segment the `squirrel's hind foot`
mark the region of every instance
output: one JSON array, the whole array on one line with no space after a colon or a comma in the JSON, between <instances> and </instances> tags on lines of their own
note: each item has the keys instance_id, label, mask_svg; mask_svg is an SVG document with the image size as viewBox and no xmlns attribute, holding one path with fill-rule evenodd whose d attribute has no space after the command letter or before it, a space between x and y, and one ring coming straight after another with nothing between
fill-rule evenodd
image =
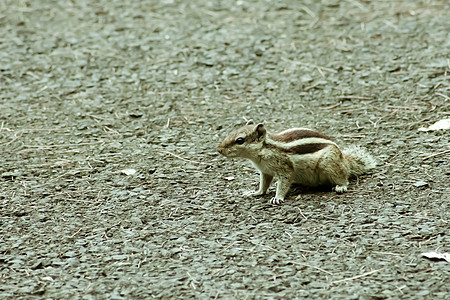
<instances>
[{"instance_id":1,"label":"squirrel's hind foot","mask_svg":"<svg viewBox=\"0 0 450 300\"><path fill-rule=\"evenodd\" d=\"M335 188L336 193L340 193L339 194L343 193L347 191L347 186L336 185Z\"/></svg>"}]
</instances>

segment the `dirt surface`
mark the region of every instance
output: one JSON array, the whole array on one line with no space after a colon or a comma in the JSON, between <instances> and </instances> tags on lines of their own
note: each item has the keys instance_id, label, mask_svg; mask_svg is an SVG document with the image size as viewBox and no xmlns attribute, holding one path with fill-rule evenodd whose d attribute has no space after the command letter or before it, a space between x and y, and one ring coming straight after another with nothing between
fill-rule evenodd
<instances>
[{"instance_id":1,"label":"dirt surface","mask_svg":"<svg viewBox=\"0 0 450 300\"><path fill-rule=\"evenodd\" d=\"M421 132L417 130L450 116L450 3L442 0L408 1L315 0L267 1L172 0L156 1L100 1L0 0L0 299L61 298L89 299L176 298L263 299L295 298L378 299L448 299L450 292L450 270L448 262L427 260L420 255L426 251L450 252L449 220L450 172L448 131ZM272 195L251 199L242 198L243 192L257 188L258 174L248 162L220 157L214 148L227 133L246 120L266 121L268 130L275 131L301 126L313 128L333 137L341 145L359 144L367 148L381 163L374 172L351 183L349 192L340 196L328 190L292 189L285 203L277 207L267 204ZM137 170L128 176L125 169Z\"/></svg>"}]
</instances>

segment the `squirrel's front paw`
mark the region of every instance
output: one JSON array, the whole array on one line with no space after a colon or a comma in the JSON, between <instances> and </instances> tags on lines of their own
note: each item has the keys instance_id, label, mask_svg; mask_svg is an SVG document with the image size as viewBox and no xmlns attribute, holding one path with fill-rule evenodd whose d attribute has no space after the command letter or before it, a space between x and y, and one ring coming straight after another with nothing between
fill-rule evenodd
<instances>
[{"instance_id":1,"label":"squirrel's front paw","mask_svg":"<svg viewBox=\"0 0 450 300\"><path fill-rule=\"evenodd\" d=\"M249 197L260 196L264 194L259 191L246 191L248 192L244 192L244 197Z\"/></svg>"},{"instance_id":2,"label":"squirrel's front paw","mask_svg":"<svg viewBox=\"0 0 450 300\"><path fill-rule=\"evenodd\" d=\"M275 196L276 197L271 198L270 202L271 204L278 205L282 203L283 201L284 203L284 199L280 198Z\"/></svg>"}]
</instances>

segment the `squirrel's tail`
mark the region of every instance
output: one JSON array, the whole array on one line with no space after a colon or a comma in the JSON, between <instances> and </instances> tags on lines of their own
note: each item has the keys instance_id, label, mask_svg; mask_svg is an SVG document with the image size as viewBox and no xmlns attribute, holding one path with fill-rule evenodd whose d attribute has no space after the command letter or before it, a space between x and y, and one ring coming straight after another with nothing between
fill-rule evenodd
<instances>
[{"instance_id":1,"label":"squirrel's tail","mask_svg":"<svg viewBox=\"0 0 450 300\"><path fill-rule=\"evenodd\" d=\"M376 167L377 162L371 154L365 149L358 146L352 146L343 150L344 157L346 158L349 164L350 176L356 176L361 175L367 172Z\"/></svg>"}]
</instances>

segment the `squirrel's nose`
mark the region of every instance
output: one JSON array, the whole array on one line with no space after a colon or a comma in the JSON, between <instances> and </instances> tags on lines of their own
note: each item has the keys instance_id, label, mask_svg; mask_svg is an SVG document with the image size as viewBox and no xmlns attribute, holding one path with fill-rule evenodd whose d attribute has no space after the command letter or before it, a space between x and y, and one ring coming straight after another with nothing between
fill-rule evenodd
<instances>
[{"instance_id":1,"label":"squirrel's nose","mask_svg":"<svg viewBox=\"0 0 450 300\"><path fill-rule=\"evenodd\" d=\"M225 151L225 148L219 146L217 149L217 150L220 154L224 155Z\"/></svg>"}]
</instances>

